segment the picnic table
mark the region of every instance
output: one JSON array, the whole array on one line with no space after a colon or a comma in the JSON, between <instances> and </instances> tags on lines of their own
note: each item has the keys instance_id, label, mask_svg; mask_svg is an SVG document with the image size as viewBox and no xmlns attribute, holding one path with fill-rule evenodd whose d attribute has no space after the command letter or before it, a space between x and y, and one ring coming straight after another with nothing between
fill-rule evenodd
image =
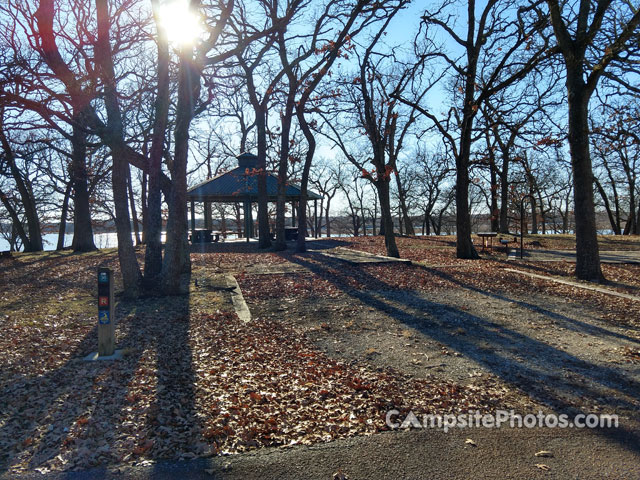
<instances>
[{"instance_id":1,"label":"picnic table","mask_svg":"<svg viewBox=\"0 0 640 480\"><path fill-rule=\"evenodd\" d=\"M298 236L298 227L285 227L285 241L290 241L297 240Z\"/></svg>"},{"instance_id":2,"label":"picnic table","mask_svg":"<svg viewBox=\"0 0 640 480\"><path fill-rule=\"evenodd\" d=\"M192 244L197 243L214 243L219 241L220 232L214 231L207 229L197 229L193 230L190 236L190 240Z\"/></svg>"},{"instance_id":3,"label":"picnic table","mask_svg":"<svg viewBox=\"0 0 640 480\"><path fill-rule=\"evenodd\" d=\"M489 248L492 249L492 239L497 236L497 232L478 232L476 235L482 238L482 251L486 251L485 250L487 246L487 239L489 239Z\"/></svg>"}]
</instances>

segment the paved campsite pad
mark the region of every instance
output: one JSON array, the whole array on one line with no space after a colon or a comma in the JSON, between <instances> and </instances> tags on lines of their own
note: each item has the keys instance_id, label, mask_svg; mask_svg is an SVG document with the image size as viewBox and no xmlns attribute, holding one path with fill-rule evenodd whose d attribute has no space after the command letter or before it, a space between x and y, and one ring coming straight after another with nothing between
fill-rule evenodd
<instances>
[{"instance_id":1,"label":"paved campsite pad","mask_svg":"<svg viewBox=\"0 0 640 480\"><path fill-rule=\"evenodd\" d=\"M576 254L575 250L562 250L540 249L527 248L525 245L524 260L528 261L545 262L551 262L564 261L574 263L576 262ZM607 263L640 264L640 251L627 250L629 251L600 251L600 262ZM511 249L510 254L510 259L516 260L520 260L519 249Z\"/></svg>"},{"instance_id":2,"label":"paved campsite pad","mask_svg":"<svg viewBox=\"0 0 640 480\"><path fill-rule=\"evenodd\" d=\"M635 416L640 408L640 361L630 363L623 353L640 349L640 339L629 336L626 329L612 326L597 319L596 312L586 307L578 308L544 295L522 299L506 296L498 298L475 292L442 291L436 295L391 291L355 293L336 299L307 298L285 303L277 301L257 302L251 307L254 314L285 318L311 337L317 345L331 356L347 361L365 362L381 368L388 365L419 378L433 376L462 383L485 379L498 382L517 396L522 395L522 404L530 409L535 403L560 411L607 412Z\"/></svg>"},{"instance_id":3,"label":"paved campsite pad","mask_svg":"<svg viewBox=\"0 0 640 480\"><path fill-rule=\"evenodd\" d=\"M0 472L11 476L25 472L82 470L95 466L118 467L145 464L162 459L186 459L274 446L323 443L334 439L388 430L383 419L387 409L419 404L426 408L459 412L471 407L486 412L506 403L503 392L490 385L463 386L441 379L414 379L397 370L343 362L326 356L308 339L278 319L255 318L246 323L229 311L228 293L236 289L224 278L196 261L190 279L190 295L139 298L132 302L121 298L117 308L117 344L127 353L117 362L83 362L81 358L95 348L94 302L79 304L77 316L56 301L63 292L91 298L96 263L105 259L92 254L58 262L45 254L32 261L0 264L0 273L12 272L13 284L5 284L1 300L11 314L0 317L0 345L5 359L0 375ZM16 315L16 305L25 303L19 293L24 287L49 293L36 308L35 301ZM44 280L36 274L45 269L56 281ZM271 286L283 292L282 284Z\"/></svg>"},{"instance_id":4,"label":"paved campsite pad","mask_svg":"<svg viewBox=\"0 0 640 480\"><path fill-rule=\"evenodd\" d=\"M481 479L492 480L565 480L569 479L598 480L605 478L620 480L635 480L640 477L640 462L632 439L611 431L540 429L473 429L455 430L445 433L438 430L429 429L387 433L336 440L330 443L281 449L268 448L239 455L216 457L185 462L160 462L132 468L97 469L71 476L39 474L7 478L7 480L101 480L110 479L153 480L183 478L193 480L331 480L337 472L342 472L348 480L377 479L436 479L459 480ZM550 451L551 457L536 457L535 452ZM474 441L475 447L466 442L469 437ZM544 470L536 465L546 465L549 470Z\"/></svg>"},{"instance_id":5,"label":"paved campsite pad","mask_svg":"<svg viewBox=\"0 0 640 480\"><path fill-rule=\"evenodd\" d=\"M220 273L216 274L211 274L204 269L200 269L195 276L193 283L197 291L212 291L223 297L226 301L227 310L234 310L235 312L242 321L246 322L251 320L251 314L245 301L240 288L235 277L229 273L225 274Z\"/></svg>"},{"instance_id":6,"label":"paved campsite pad","mask_svg":"<svg viewBox=\"0 0 640 480\"><path fill-rule=\"evenodd\" d=\"M518 273L518 274L547 281L557 282L557 283L574 287L593 291L617 297L640 302L640 296L632 295L601 286L590 282L583 281L579 281L572 279L560 278L547 275L540 275L538 274L520 270L506 268L505 271L510 272Z\"/></svg>"},{"instance_id":7,"label":"paved campsite pad","mask_svg":"<svg viewBox=\"0 0 640 480\"><path fill-rule=\"evenodd\" d=\"M411 263L411 261L406 259L389 257L387 256L377 255L367 252L340 247L320 252L322 255L354 264L383 263Z\"/></svg>"}]
</instances>

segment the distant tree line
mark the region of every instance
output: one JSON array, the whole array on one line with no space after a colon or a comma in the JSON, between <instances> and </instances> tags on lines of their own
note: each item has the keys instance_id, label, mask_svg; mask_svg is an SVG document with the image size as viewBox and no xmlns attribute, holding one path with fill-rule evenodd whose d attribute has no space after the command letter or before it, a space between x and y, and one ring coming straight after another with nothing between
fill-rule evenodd
<instances>
[{"instance_id":1,"label":"distant tree line","mask_svg":"<svg viewBox=\"0 0 640 480\"><path fill-rule=\"evenodd\" d=\"M310 188L321 193L319 227L327 236L338 229L331 219L340 216L353 234L384 235L388 256L399 256L394 236L455 231L458 258L478 258L471 238L475 219L486 218L492 231L513 232L522 203L526 202L531 232L576 231L576 276L588 280L602 280L597 240L597 213L603 212L614 234L638 234L640 209L638 122L640 118L638 72L640 5L620 0L490 0L486 2L439 0L419 5L403 0L381 2L370 0L189 0L184 4L204 30L190 42L172 40L161 0L7 0L0 5L0 225L11 245L29 251L43 250L43 225L59 223L57 248L63 248L67 222L73 222L73 250L95 250L94 227L99 221L112 221L117 230L119 259L126 295L134 297L143 292L184 293L190 266L186 195L189 182L211 177L229 168L237 153L253 150L257 155L259 247L285 249L285 221L291 213L284 196L288 182L299 183L303 196L295 208L301 229L316 228L306 194ZM240 228L240 205L214 205L216 217ZM266 172L278 176L278 198L274 206L267 202ZM412 29L410 40L399 43L397 29ZM145 244L144 263L138 260L133 243ZM305 235L298 235L296 250L305 251Z\"/></svg>"}]
</instances>

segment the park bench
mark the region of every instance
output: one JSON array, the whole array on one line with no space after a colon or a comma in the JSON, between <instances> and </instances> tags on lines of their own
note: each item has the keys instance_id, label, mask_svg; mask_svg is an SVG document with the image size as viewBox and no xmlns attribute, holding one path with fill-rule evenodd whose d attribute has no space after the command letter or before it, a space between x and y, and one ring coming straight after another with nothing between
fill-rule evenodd
<instances>
[{"instance_id":1,"label":"park bench","mask_svg":"<svg viewBox=\"0 0 640 480\"><path fill-rule=\"evenodd\" d=\"M502 238L498 241L505 247L505 252L508 257L509 254L509 244L514 242L517 246L517 244L518 239L514 235L513 239L506 238Z\"/></svg>"},{"instance_id":2,"label":"park bench","mask_svg":"<svg viewBox=\"0 0 640 480\"><path fill-rule=\"evenodd\" d=\"M298 236L298 227L285 227L285 241L293 241L297 240ZM270 232L270 236L272 241L275 241L276 237L276 235L274 231Z\"/></svg>"},{"instance_id":3,"label":"park bench","mask_svg":"<svg viewBox=\"0 0 640 480\"><path fill-rule=\"evenodd\" d=\"M285 227L285 241L292 241L297 240L298 236L298 227Z\"/></svg>"}]
</instances>

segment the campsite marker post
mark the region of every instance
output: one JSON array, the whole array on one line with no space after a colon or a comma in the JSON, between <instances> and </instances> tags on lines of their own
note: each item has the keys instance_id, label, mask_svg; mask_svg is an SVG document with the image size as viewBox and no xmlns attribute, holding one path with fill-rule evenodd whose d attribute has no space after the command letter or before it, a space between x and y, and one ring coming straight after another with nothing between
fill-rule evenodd
<instances>
[{"instance_id":1,"label":"campsite marker post","mask_svg":"<svg viewBox=\"0 0 640 480\"><path fill-rule=\"evenodd\" d=\"M102 267L98 269L98 357L113 356L115 349L115 336L113 290L113 273L111 269Z\"/></svg>"}]
</instances>

